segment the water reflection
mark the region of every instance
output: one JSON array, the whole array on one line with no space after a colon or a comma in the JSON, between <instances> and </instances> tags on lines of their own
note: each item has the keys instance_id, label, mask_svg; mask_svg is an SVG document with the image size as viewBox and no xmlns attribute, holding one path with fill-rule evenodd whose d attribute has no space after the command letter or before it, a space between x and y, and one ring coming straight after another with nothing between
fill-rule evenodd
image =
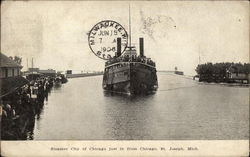
<instances>
[{"instance_id":1,"label":"water reflection","mask_svg":"<svg viewBox=\"0 0 250 157\"><path fill-rule=\"evenodd\" d=\"M120 99L124 100L124 99L128 100L126 99L133 100L138 100L138 99L150 97L155 94L155 92L147 93L141 93L140 95L136 94L138 95L131 95L120 93L109 91L104 90L103 93L105 97L111 97L113 98L120 97Z\"/></svg>"},{"instance_id":2,"label":"water reflection","mask_svg":"<svg viewBox=\"0 0 250 157\"><path fill-rule=\"evenodd\" d=\"M104 103L105 104L105 121L107 125L106 134L105 136L111 139L122 140L130 140L139 139L150 138L151 134L148 129L150 122L151 110L153 104L147 103L154 100L154 94L131 96L113 93L111 92L105 92L105 95L107 98Z\"/></svg>"}]
</instances>

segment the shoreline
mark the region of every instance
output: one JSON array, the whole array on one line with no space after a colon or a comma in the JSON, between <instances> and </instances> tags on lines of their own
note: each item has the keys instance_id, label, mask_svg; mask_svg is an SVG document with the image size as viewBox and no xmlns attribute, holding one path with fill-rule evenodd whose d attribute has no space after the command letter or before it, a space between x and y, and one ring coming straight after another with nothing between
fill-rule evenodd
<instances>
[{"instance_id":1,"label":"shoreline","mask_svg":"<svg viewBox=\"0 0 250 157\"><path fill-rule=\"evenodd\" d=\"M70 79L73 78L86 77L94 76L103 75L102 73L94 73L96 74L92 73L86 73L82 74L66 74L66 78Z\"/></svg>"},{"instance_id":2,"label":"shoreline","mask_svg":"<svg viewBox=\"0 0 250 157\"><path fill-rule=\"evenodd\" d=\"M193 81L195 81L200 85L217 85L221 86L234 87L241 87L245 88L250 87L250 84L235 83L220 83L210 82L212 83L204 82L200 82L196 80Z\"/></svg>"},{"instance_id":3,"label":"shoreline","mask_svg":"<svg viewBox=\"0 0 250 157\"><path fill-rule=\"evenodd\" d=\"M162 74L175 76L179 76L185 79L186 79L193 80L193 81L198 83L200 85L217 85L221 86L234 87L244 87L242 88L250 87L250 84L236 83L229 83L223 82L219 83L213 82L207 83L209 82L199 82L199 80L194 80L193 79L193 76L187 75L181 75L170 73L159 73Z\"/></svg>"}]
</instances>

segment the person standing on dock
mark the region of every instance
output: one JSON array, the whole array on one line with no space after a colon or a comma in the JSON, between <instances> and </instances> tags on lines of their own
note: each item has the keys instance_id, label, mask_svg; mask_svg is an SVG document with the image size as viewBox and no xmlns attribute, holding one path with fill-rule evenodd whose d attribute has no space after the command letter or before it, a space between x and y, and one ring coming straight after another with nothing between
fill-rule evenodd
<instances>
[{"instance_id":1,"label":"person standing on dock","mask_svg":"<svg viewBox=\"0 0 250 157\"><path fill-rule=\"evenodd\" d=\"M30 83L27 88L27 95L28 93L31 99L31 88Z\"/></svg>"},{"instance_id":2,"label":"person standing on dock","mask_svg":"<svg viewBox=\"0 0 250 157\"><path fill-rule=\"evenodd\" d=\"M49 87L49 83L47 79L45 82L44 88L45 90L44 89L45 93L45 97L46 101L48 101L48 97Z\"/></svg>"}]
</instances>

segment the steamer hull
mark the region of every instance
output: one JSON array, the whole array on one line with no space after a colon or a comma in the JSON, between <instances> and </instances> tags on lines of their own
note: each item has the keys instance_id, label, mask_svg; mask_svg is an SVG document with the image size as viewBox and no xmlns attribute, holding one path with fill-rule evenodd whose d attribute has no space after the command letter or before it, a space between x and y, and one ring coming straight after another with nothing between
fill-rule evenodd
<instances>
[{"instance_id":1,"label":"steamer hull","mask_svg":"<svg viewBox=\"0 0 250 157\"><path fill-rule=\"evenodd\" d=\"M105 70L103 78L103 89L119 93L123 93L131 95L136 94L144 94L151 93L157 90L158 84L157 78L156 71L155 67L145 64L138 62L120 62L113 65L106 67Z\"/></svg>"}]
</instances>

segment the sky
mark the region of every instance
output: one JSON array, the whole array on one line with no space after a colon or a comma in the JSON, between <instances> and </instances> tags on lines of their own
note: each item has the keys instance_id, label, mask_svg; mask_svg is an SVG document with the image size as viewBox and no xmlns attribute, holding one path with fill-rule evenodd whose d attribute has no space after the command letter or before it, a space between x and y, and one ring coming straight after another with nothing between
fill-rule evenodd
<instances>
[{"instance_id":1,"label":"sky","mask_svg":"<svg viewBox=\"0 0 250 157\"><path fill-rule=\"evenodd\" d=\"M94 25L103 20L112 20L118 22L129 32L129 4L131 9L131 30L132 44L138 47L139 37L144 37L144 47L145 55L155 61L157 70L172 70L176 67L188 75L194 75L196 66L200 63L213 62L239 62L244 63L249 62L249 2L245 1L186 1L182 2L178 1L157 2L147 1L128 2L124 1L117 2L111 1L98 2L82 1L3 1L1 5L1 52L8 56L21 56L23 61L22 63L24 71L31 66L31 58L34 58L34 67L38 67L42 69L66 70L71 69L75 71L103 71L105 61L99 58L92 53L88 44L88 33Z\"/></svg>"}]
</instances>

